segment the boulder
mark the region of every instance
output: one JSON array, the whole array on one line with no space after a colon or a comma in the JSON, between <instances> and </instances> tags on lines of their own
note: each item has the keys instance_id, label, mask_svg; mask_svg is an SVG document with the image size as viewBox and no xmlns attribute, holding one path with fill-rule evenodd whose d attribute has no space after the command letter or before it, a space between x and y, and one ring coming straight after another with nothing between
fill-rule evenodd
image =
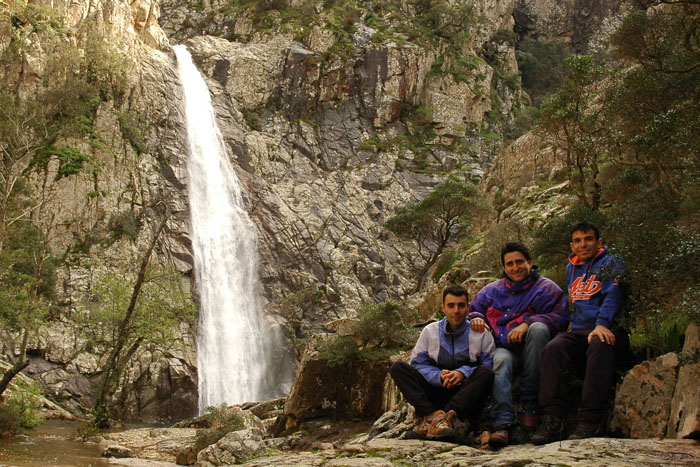
<instances>
[{"instance_id":1,"label":"boulder","mask_svg":"<svg viewBox=\"0 0 700 467\"><path fill-rule=\"evenodd\" d=\"M253 456L265 450L266 446L262 439L262 434L259 430L251 429L246 429L228 433L214 444L209 446L201 451L197 456L198 465L203 467L225 465L240 463L245 459Z\"/></svg>"},{"instance_id":2,"label":"boulder","mask_svg":"<svg viewBox=\"0 0 700 467\"><path fill-rule=\"evenodd\" d=\"M630 438L663 438L666 432L669 418L669 411L676 384L676 377L680 361L678 354L674 353L669 353L652 360L646 361L636 366L629 371L617 388L613 415L610 425L610 430Z\"/></svg>"},{"instance_id":3,"label":"boulder","mask_svg":"<svg viewBox=\"0 0 700 467\"><path fill-rule=\"evenodd\" d=\"M103 450L102 455L104 457L126 458L132 456L132 450L124 446L114 444L108 446Z\"/></svg>"},{"instance_id":4,"label":"boulder","mask_svg":"<svg viewBox=\"0 0 700 467\"><path fill-rule=\"evenodd\" d=\"M321 417L346 418L375 418L383 412L382 406L384 382L389 368L389 359L356 358L351 361L333 366L316 350L315 345L318 341L313 341L308 346L301 361L298 373L286 402L284 411L286 416L297 420Z\"/></svg>"},{"instance_id":5,"label":"boulder","mask_svg":"<svg viewBox=\"0 0 700 467\"><path fill-rule=\"evenodd\" d=\"M197 459L197 452L194 446L187 446L177 453L176 458L176 464L181 465L191 465L195 463Z\"/></svg>"},{"instance_id":6,"label":"boulder","mask_svg":"<svg viewBox=\"0 0 700 467\"><path fill-rule=\"evenodd\" d=\"M681 358L681 364L671 405L667 436L669 438L700 438L700 387L698 383L700 379L700 328L697 324L693 323L688 326L685 336L685 341Z\"/></svg>"}]
</instances>

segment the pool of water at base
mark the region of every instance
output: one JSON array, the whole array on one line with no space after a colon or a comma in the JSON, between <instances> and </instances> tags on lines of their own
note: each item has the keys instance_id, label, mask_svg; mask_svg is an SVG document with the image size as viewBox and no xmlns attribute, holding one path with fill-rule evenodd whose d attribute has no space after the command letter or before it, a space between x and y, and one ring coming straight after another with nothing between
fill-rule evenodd
<instances>
[{"instance_id":1,"label":"pool of water at base","mask_svg":"<svg viewBox=\"0 0 700 467\"><path fill-rule=\"evenodd\" d=\"M9 466L15 467L38 466L87 467L101 467L110 465L108 461L100 457L100 448L95 444L84 443L77 439L76 429L81 423L76 422L57 420L48 420L36 428L11 439L0 439L0 467Z\"/></svg>"}]
</instances>

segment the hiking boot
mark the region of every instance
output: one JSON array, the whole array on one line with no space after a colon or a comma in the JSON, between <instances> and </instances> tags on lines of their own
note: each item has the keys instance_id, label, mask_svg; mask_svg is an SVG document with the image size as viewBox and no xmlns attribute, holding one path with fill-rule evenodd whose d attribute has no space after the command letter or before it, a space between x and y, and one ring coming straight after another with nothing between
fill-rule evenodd
<instances>
[{"instance_id":1,"label":"hiking boot","mask_svg":"<svg viewBox=\"0 0 700 467\"><path fill-rule=\"evenodd\" d=\"M570 440L575 440L589 438L594 437L598 433L599 429L599 424L590 422L579 422L575 430L567 439Z\"/></svg>"},{"instance_id":2,"label":"hiking boot","mask_svg":"<svg viewBox=\"0 0 700 467\"><path fill-rule=\"evenodd\" d=\"M455 436L455 431L452 426L452 420L456 417L456 413L453 409L448 412L440 411L435 412L442 412L435 416L428 429L427 435L427 439L432 440L451 438Z\"/></svg>"},{"instance_id":3,"label":"hiking boot","mask_svg":"<svg viewBox=\"0 0 700 467\"><path fill-rule=\"evenodd\" d=\"M420 438L426 439L429 428L434 419L438 417L444 417L446 413L442 410L437 410L426 416L422 417L420 422L415 428L414 426L413 432Z\"/></svg>"},{"instance_id":4,"label":"hiking boot","mask_svg":"<svg viewBox=\"0 0 700 467\"><path fill-rule=\"evenodd\" d=\"M534 444L539 445L550 443L561 439L563 424L563 418L546 414L540 426L532 436L531 440Z\"/></svg>"},{"instance_id":5,"label":"hiking boot","mask_svg":"<svg viewBox=\"0 0 700 467\"><path fill-rule=\"evenodd\" d=\"M488 443L490 447L494 449L498 449L507 445L508 445L509 439L508 431L506 429L502 429L494 432L490 435Z\"/></svg>"},{"instance_id":6,"label":"hiking boot","mask_svg":"<svg viewBox=\"0 0 700 467\"><path fill-rule=\"evenodd\" d=\"M539 420L539 416L536 404L531 401L527 401L523 403L523 408L522 412L520 416L520 425L525 429L529 431L534 430L537 426Z\"/></svg>"}]
</instances>

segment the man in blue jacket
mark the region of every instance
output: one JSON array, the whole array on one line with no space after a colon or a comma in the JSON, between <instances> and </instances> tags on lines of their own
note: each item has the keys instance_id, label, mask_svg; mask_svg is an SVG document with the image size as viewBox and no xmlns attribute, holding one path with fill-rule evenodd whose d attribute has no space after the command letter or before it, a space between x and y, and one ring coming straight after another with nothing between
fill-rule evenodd
<instances>
[{"instance_id":1,"label":"man in blue jacket","mask_svg":"<svg viewBox=\"0 0 700 467\"><path fill-rule=\"evenodd\" d=\"M571 312L571 330L556 336L545 348L543 354L539 401L545 413L544 420L531 440L536 444L543 444L560 439L568 406L564 371L578 364L586 364L577 427L568 439L580 439L594 436L600 428L608 406L616 364L616 354L630 343L626 331L616 329L614 323L622 304L619 282L624 273L624 266L619 258L608 254L607 247L603 247L598 228L590 222L583 221L575 224L571 229L571 248L573 252L570 256L566 271Z\"/></svg>"},{"instance_id":2,"label":"man in blue jacket","mask_svg":"<svg viewBox=\"0 0 700 467\"><path fill-rule=\"evenodd\" d=\"M407 401L415 408L416 417L422 418L414 432L419 436L430 439L446 439L454 436L452 421L456 417L463 421L477 418L491 389L494 377L492 367L494 344L490 334L472 331L466 319L468 304L468 293L462 286L450 286L443 291L442 308L445 319L429 324L423 329L411 355L410 365L404 362L395 362L390 369L390 374Z\"/></svg>"},{"instance_id":3,"label":"man in blue jacket","mask_svg":"<svg viewBox=\"0 0 700 467\"><path fill-rule=\"evenodd\" d=\"M495 378L492 393L493 401L491 413L493 431L488 442L493 449L507 445L509 441L509 430L515 422L515 413L513 405L512 379L516 363L521 362L522 371L519 382L519 393L523 408L523 414L520 420L521 425L530 430L535 428L537 421L536 403L538 395L541 355L545 346L557 332L565 330L569 323L567 302L564 292L552 281L539 275L539 267L533 266L530 253L526 246L519 242L509 242L502 247L501 254L504 277L485 286L472 301L471 310L468 316L473 330L480 332L490 328L495 340L494 366Z\"/></svg>"}]
</instances>

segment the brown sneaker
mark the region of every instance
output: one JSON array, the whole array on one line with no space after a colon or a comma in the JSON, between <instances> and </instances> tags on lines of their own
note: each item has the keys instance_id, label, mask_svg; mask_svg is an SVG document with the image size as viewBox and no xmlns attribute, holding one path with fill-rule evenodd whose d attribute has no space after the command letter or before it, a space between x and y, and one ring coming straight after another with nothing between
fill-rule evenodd
<instances>
[{"instance_id":1,"label":"brown sneaker","mask_svg":"<svg viewBox=\"0 0 700 467\"><path fill-rule=\"evenodd\" d=\"M575 430L567 439L570 440L576 440L590 438L596 436L599 432L599 424L590 422L579 422Z\"/></svg>"},{"instance_id":2,"label":"brown sneaker","mask_svg":"<svg viewBox=\"0 0 700 467\"><path fill-rule=\"evenodd\" d=\"M414 426L413 432L419 437L424 439L427 437L430 425L436 418L445 417L445 412L442 410L437 410L430 414L421 418L420 422L415 428Z\"/></svg>"},{"instance_id":3,"label":"brown sneaker","mask_svg":"<svg viewBox=\"0 0 700 467\"><path fill-rule=\"evenodd\" d=\"M536 445L541 445L550 443L561 439L563 427L563 420L561 417L545 414L543 421L531 438L532 443Z\"/></svg>"},{"instance_id":4,"label":"brown sneaker","mask_svg":"<svg viewBox=\"0 0 700 467\"><path fill-rule=\"evenodd\" d=\"M502 447L507 446L509 442L509 437L507 429L502 429L496 431L491 434L488 442L489 446L493 449L499 449Z\"/></svg>"},{"instance_id":5,"label":"brown sneaker","mask_svg":"<svg viewBox=\"0 0 700 467\"><path fill-rule=\"evenodd\" d=\"M427 434L427 439L433 440L451 438L455 436L455 432L452 426L452 421L456 416L455 410L451 410L446 413L443 411L437 411L443 413L437 415L430 424Z\"/></svg>"}]
</instances>

